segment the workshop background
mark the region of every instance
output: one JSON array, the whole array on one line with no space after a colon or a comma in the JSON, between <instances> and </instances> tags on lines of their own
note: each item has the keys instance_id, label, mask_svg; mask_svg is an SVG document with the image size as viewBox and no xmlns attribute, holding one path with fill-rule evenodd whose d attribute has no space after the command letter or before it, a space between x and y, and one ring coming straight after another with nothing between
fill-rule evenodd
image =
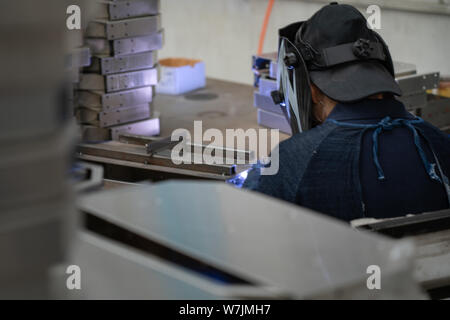
<instances>
[{"instance_id":1,"label":"workshop background","mask_svg":"<svg viewBox=\"0 0 450 320\"><path fill-rule=\"evenodd\" d=\"M262 24L268 1L258 0L193 0L187 1L167 0L161 2L161 9L165 31L165 45L160 54L161 58L175 56L198 58L206 62L206 76L215 78L248 84L252 84L253 76L249 69L252 55L256 53ZM433 11L433 4L439 11L438 0L428 0L424 1L408 0L404 1L361 1L359 8L364 15L369 16L365 11L369 4L386 3L389 7L381 6L381 15L382 29L378 31L388 44L395 60L415 64L419 72L440 71L442 76L450 76L450 65L447 60L450 49L450 22L448 8L437 13L413 12L411 8ZM273 52L277 50L277 30L291 22L305 20L322 7L325 1L276 0L273 8L268 27L263 52ZM410 3L408 10L398 10L388 9L398 3Z\"/></svg>"},{"instance_id":2,"label":"workshop background","mask_svg":"<svg viewBox=\"0 0 450 320\"><path fill-rule=\"evenodd\" d=\"M263 48L258 49L269 0L20 0L0 1L0 57L0 235L0 299L356 299L450 299L450 209L385 220L359 219L349 225L313 211L238 188L260 154L248 148L212 148L221 154L221 164L173 163L171 133L184 127L188 134L195 131L194 121L202 120L202 129L215 128L223 134L227 129L280 129L280 140L289 138L292 126L269 94L278 88L276 69L286 74L286 63L277 60L277 30L288 23L308 18L327 1L275 0ZM449 0L361 0L363 13L370 1L382 5L382 31L397 62L395 74L408 109L450 134L449 81L442 79L450 75L448 38L450 9ZM81 5L82 21L80 28L70 29L66 21L73 5ZM211 150L208 143L194 140L186 150L195 157ZM383 270L383 289L368 286L368 277ZM183 58L178 66L169 57ZM166 85L176 93L163 94Z\"/></svg>"}]
</instances>

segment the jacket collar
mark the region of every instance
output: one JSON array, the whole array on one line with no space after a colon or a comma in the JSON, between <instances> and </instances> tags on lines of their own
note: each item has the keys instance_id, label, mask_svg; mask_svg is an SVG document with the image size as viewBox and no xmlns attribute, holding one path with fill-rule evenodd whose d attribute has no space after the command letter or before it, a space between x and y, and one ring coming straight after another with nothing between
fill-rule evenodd
<instances>
[{"instance_id":1,"label":"jacket collar","mask_svg":"<svg viewBox=\"0 0 450 320\"><path fill-rule=\"evenodd\" d=\"M404 104L394 98L389 98L385 99L367 99L354 103L338 103L330 114L328 118L340 121L359 120L364 120L381 119L389 116L392 118L399 118L412 119L415 117L405 109Z\"/></svg>"}]
</instances>

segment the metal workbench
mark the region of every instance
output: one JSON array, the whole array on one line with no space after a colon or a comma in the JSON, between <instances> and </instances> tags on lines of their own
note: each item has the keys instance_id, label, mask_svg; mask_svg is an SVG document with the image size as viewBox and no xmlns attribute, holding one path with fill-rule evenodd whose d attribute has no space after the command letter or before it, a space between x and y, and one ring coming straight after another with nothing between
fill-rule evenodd
<instances>
[{"instance_id":1,"label":"metal workbench","mask_svg":"<svg viewBox=\"0 0 450 320\"><path fill-rule=\"evenodd\" d=\"M156 95L154 102L154 110L160 115L161 127L161 137L170 137L176 129L187 129L194 140L194 121L202 121L202 135L208 129L214 128L220 130L225 140L227 129L259 129L264 128L257 124L257 110L253 106L253 86L212 79L208 79L206 87L187 94L178 96ZM130 144L130 140L136 139L129 137L115 141L106 142L99 144L82 144L78 146L78 159L102 165L104 169L105 178L119 181L134 182L145 180L157 181L171 179L191 179L224 180L231 178L246 168L238 169L233 165L224 172L217 166L200 165L188 166L175 166L170 164L170 152L163 155L165 161L161 162L158 156L150 157L141 143L134 145ZM254 153L257 158L259 152L250 146L247 140L245 149ZM287 134L279 133L280 141L289 138ZM269 140L266 149L269 153L276 145L271 145ZM222 145L214 140L215 145L226 147L224 140ZM206 140L203 144L210 144ZM146 140L145 136L140 138Z\"/></svg>"},{"instance_id":2,"label":"metal workbench","mask_svg":"<svg viewBox=\"0 0 450 320\"><path fill-rule=\"evenodd\" d=\"M245 130L252 128L264 128L257 124L257 110L253 105L253 93L255 89L253 86L214 79L207 79L207 87L187 94L179 96L156 95L154 102L154 107L161 115L161 136L170 136L174 129L183 128L193 132L194 121L203 120L203 130L211 128L217 128L223 132L227 129L234 129L241 128ZM288 139L288 135L280 133L280 140Z\"/></svg>"}]
</instances>

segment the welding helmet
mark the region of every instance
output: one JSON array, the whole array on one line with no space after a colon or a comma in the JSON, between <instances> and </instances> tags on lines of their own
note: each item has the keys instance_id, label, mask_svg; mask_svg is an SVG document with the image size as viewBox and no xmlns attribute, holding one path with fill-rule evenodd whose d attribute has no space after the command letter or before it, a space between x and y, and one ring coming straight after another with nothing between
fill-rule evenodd
<instances>
[{"instance_id":1,"label":"welding helmet","mask_svg":"<svg viewBox=\"0 0 450 320\"><path fill-rule=\"evenodd\" d=\"M293 134L311 129L317 124L313 116L313 106L310 87L311 83L317 86L326 96L340 103L353 103L379 93L390 93L394 95L401 95L401 91L395 79L392 59L386 44L376 32L368 28L366 19L354 6L333 3L322 8L308 20L291 24L279 30L279 47L277 79L278 85L278 90L271 93L275 103L280 105L291 126Z\"/></svg>"}]
</instances>

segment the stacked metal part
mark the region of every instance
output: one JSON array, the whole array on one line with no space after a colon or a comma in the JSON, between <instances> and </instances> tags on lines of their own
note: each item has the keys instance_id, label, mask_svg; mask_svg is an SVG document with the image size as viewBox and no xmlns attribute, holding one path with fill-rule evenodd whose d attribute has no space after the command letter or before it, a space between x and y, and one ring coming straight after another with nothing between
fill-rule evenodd
<instances>
[{"instance_id":1,"label":"stacked metal part","mask_svg":"<svg viewBox=\"0 0 450 320\"><path fill-rule=\"evenodd\" d=\"M163 33L159 11L160 5L159 0L115 0L113 1L97 1L96 6L96 19L89 22L86 34L85 44L90 48L92 56L92 64L83 70L78 87L76 117L81 127L82 139L89 142L111 140L117 140L121 133L126 133L151 136L160 134L159 116L151 108L154 95L154 88L158 81L157 56L155 52L163 47Z\"/></svg>"},{"instance_id":2,"label":"stacked metal part","mask_svg":"<svg viewBox=\"0 0 450 320\"><path fill-rule=\"evenodd\" d=\"M63 44L65 17L61 12L65 12L64 2L57 0L43 0L37 6L35 0L2 1L0 5L0 36L4 45L0 52L0 145L1 152L0 161L0 298L46 298L51 296L48 285L50 267L64 260L70 232L72 228L73 209L71 191L67 181L71 152L74 146L74 127L64 95L64 59L65 48Z\"/></svg>"},{"instance_id":3,"label":"stacked metal part","mask_svg":"<svg viewBox=\"0 0 450 320\"><path fill-rule=\"evenodd\" d=\"M398 99L404 103L406 108L411 112L421 117L425 120L444 131L450 132L450 99L431 93L438 89L440 81L440 76L439 72L421 73L417 73L416 65L398 62L394 63L397 80L404 94Z\"/></svg>"},{"instance_id":4,"label":"stacked metal part","mask_svg":"<svg viewBox=\"0 0 450 320\"><path fill-rule=\"evenodd\" d=\"M277 90L277 53L271 53L269 54L265 54L253 57L253 68L255 76L255 85L258 89L254 93L254 105L257 109L258 124L269 128L278 129L282 132L289 134L291 134L291 128L288 121L286 119L280 106L275 104L271 96L271 92Z\"/></svg>"}]
</instances>

